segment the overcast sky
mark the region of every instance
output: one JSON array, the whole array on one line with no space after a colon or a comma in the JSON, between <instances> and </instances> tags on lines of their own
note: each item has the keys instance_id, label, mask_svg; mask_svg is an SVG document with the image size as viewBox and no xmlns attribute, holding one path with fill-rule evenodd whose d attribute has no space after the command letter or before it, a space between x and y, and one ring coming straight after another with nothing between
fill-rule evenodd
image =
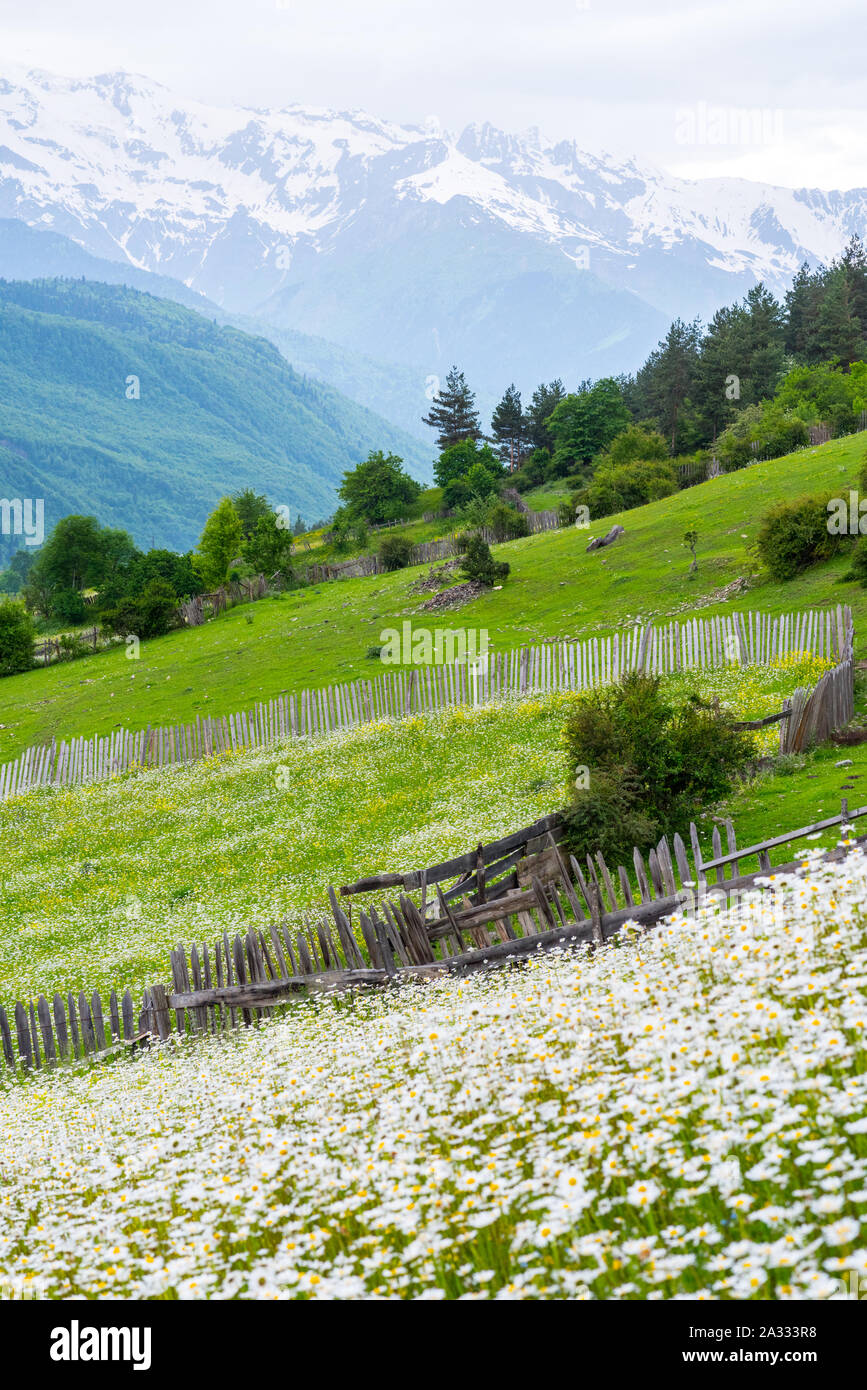
<instances>
[{"instance_id":1,"label":"overcast sky","mask_svg":"<svg viewBox=\"0 0 867 1390\"><path fill-rule=\"evenodd\" d=\"M479 120L516 132L536 125L549 137L574 139L586 150L639 157L688 176L731 174L794 186L867 187L867 32L861 0L582 0L141 0L0 0L0 72L4 59L79 77L117 68L147 74L185 95L220 104L279 106L293 103L359 109L413 125L433 119L450 131Z\"/></svg>"}]
</instances>

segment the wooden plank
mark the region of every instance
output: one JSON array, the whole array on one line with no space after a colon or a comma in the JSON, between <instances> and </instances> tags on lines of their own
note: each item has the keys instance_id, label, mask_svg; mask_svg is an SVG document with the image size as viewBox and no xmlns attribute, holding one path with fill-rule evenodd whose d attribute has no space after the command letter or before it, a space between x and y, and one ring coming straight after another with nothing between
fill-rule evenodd
<instances>
[{"instance_id":1,"label":"wooden plank","mask_svg":"<svg viewBox=\"0 0 867 1390\"><path fill-rule=\"evenodd\" d=\"M50 1007L44 995L39 995L36 1008L43 1044L43 1049L46 1065L51 1066L55 1065L57 1058L55 1047Z\"/></svg>"},{"instance_id":2,"label":"wooden plank","mask_svg":"<svg viewBox=\"0 0 867 1390\"><path fill-rule=\"evenodd\" d=\"M82 1044L85 1056L95 1051L95 1038L90 1006L85 993L81 991L78 997L78 1009L81 1025Z\"/></svg>"},{"instance_id":3,"label":"wooden plank","mask_svg":"<svg viewBox=\"0 0 867 1390\"><path fill-rule=\"evenodd\" d=\"M113 1039L116 1043L121 1040L121 1031L119 1007L117 993L113 988L110 995L109 1005L111 1034Z\"/></svg>"},{"instance_id":4,"label":"wooden plank","mask_svg":"<svg viewBox=\"0 0 867 1390\"><path fill-rule=\"evenodd\" d=\"M80 1037L75 1002L71 991L67 997L67 1008L70 1025L70 1031L72 1050L72 1057L77 1059L80 1042Z\"/></svg>"},{"instance_id":5,"label":"wooden plank","mask_svg":"<svg viewBox=\"0 0 867 1390\"><path fill-rule=\"evenodd\" d=\"M642 902L646 904L654 900L654 896L649 884L643 858L638 849L636 847L633 852L633 861Z\"/></svg>"},{"instance_id":6,"label":"wooden plank","mask_svg":"<svg viewBox=\"0 0 867 1390\"><path fill-rule=\"evenodd\" d=\"M18 1053L21 1063L27 1070L32 1069L33 1063L32 1046L27 1016L22 1003L16 1002L14 1012L15 1018Z\"/></svg>"},{"instance_id":7,"label":"wooden plank","mask_svg":"<svg viewBox=\"0 0 867 1390\"><path fill-rule=\"evenodd\" d=\"M91 1005L94 1034L95 1050L100 1051L105 1050L106 1041L102 1005L101 999L98 992L94 990L91 999Z\"/></svg>"},{"instance_id":8,"label":"wooden plank","mask_svg":"<svg viewBox=\"0 0 867 1390\"><path fill-rule=\"evenodd\" d=\"M634 904L631 887L626 869L622 865L618 867L618 872L621 890L626 906L631 908Z\"/></svg>"},{"instance_id":9,"label":"wooden plank","mask_svg":"<svg viewBox=\"0 0 867 1390\"><path fill-rule=\"evenodd\" d=\"M124 993L121 1003L121 1017L124 1041L131 1042L135 1034L135 1021L133 1004L130 992L128 988Z\"/></svg>"},{"instance_id":10,"label":"wooden plank","mask_svg":"<svg viewBox=\"0 0 867 1390\"><path fill-rule=\"evenodd\" d=\"M54 1033L56 1038L57 1052L61 1060L66 1058L69 1054L69 1041L64 1010L64 1002L59 993L55 993L52 1007L54 1027Z\"/></svg>"},{"instance_id":11,"label":"wooden plank","mask_svg":"<svg viewBox=\"0 0 867 1390\"><path fill-rule=\"evenodd\" d=\"M11 1032L7 1015L5 1008L0 1004L0 1043L2 1043L2 1049L4 1058L8 1066L14 1068L16 1064L15 1055L13 1049Z\"/></svg>"}]
</instances>

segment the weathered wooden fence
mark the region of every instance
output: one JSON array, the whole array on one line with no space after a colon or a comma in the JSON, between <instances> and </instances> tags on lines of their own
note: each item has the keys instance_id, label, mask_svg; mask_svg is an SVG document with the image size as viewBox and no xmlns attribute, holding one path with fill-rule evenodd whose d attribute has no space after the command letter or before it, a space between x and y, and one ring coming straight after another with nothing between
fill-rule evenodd
<instances>
[{"instance_id":1,"label":"weathered wooden fence","mask_svg":"<svg viewBox=\"0 0 867 1390\"><path fill-rule=\"evenodd\" d=\"M181 601L178 608L178 615L186 626L199 626L209 617L216 616L232 604L255 601L264 597L268 591L268 582L262 574L251 579L233 581L215 591ZM65 651L61 637L48 637L34 644L34 659L43 665L64 659ZM88 646L95 652L101 647L106 647L123 640L104 632L98 625L86 630L70 634L79 644Z\"/></svg>"},{"instance_id":2,"label":"weathered wooden fence","mask_svg":"<svg viewBox=\"0 0 867 1390\"><path fill-rule=\"evenodd\" d=\"M333 732L373 721L565 690L582 690L618 681L626 672L639 669L659 675L685 669L716 667L729 663L762 664L791 653L810 652L831 659L851 650L852 611L838 606L836 612L815 610L776 616L751 612L651 625L584 641L558 640L504 652L489 652L482 661L389 669L374 679L280 695L233 715L214 716L179 726L116 731L110 735L30 746L13 762L0 766L0 802L37 787L78 785L106 780L132 770L176 765L294 738Z\"/></svg>"},{"instance_id":3,"label":"weathered wooden fence","mask_svg":"<svg viewBox=\"0 0 867 1390\"><path fill-rule=\"evenodd\" d=\"M315 584L332 580L374 576L386 572L386 567L377 554L359 556L342 562L308 563L303 572L307 582ZM437 562L459 555L456 535L415 545L410 553L408 567ZM549 510L537 512L529 511L524 512L530 534L561 528L558 510ZM502 543L504 538L487 527L472 527L473 531L479 533L488 544Z\"/></svg>"},{"instance_id":4,"label":"weathered wooden fence","mask_svg":"<svg viewBox=\"0 0 867 1390\"><path fill-rule=\"evenodd\" d=\"M678 910L690 913L709 894L728 905L749 889L777 890L781 875L795 870L796 862L775 866L772 884L770 849L867 815L867 805L850 812L845 800L839 815L739 848L731 820L725 821L726 852L718 822L712 832L712 857L704 860L696 826L690 825L689 847L677 833L643 855L636 847L631 864L609 868L601 852L586 856L586 867L563 849L563 825L555 814L500 840L429 868L376 875L340 889L342 898L365 894L354 925L333 887L329 889L330 916L306 917L303 926L280 923L188 949L180 944L170 955L171 987L159 982L145 989L137 1018L130 993L111 992L107 1017L98 993L61 996L12 1005L11 1016L0 1006L0 1046L7 1066L24 1075L66 1060L104 1057L171 1034L215 1032L253 1023L298 995L372 985L413 983L443 973L470 973L571 943L602 944L630 921L645 927ZM372 894L401 887L400 896L372 901ZM837 859L846 851L838 847L822 857ZM744 863L755 858L757 869L744 873Z\"/></svg>"},{"instance_id":5,"label":"weathered wooden fence","mask_svg":"<svg viewBox=\"0 0 867 1390\"><path fill-rule=\"evenodd\" d=\"M792 697L786 700L783 707L790 714L781 727L780 749L783 753L800 751L811 744L826 741L832 733L846 725L854 717L854 665L853 636L850 618L841 661L832 671L827 672L811 690L802 688L795 691Z\"/></svg>"}]
</instances>

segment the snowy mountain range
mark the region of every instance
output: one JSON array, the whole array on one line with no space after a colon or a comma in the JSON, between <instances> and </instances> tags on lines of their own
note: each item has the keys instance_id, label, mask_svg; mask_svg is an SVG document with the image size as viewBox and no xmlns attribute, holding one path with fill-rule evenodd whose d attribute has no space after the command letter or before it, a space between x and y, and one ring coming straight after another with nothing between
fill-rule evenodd
<instances>
[{"instance_id":1,"label":"snowy mountain range","mask_svg":"<svg viewBox=\"0 0 867 1390\"><path fill-rule=\"evenodd\" d=\"M0 85L0 216L59 234L99 258L177 281L232 314L254 319L265 332L335 345L351 384L353 362L372 358L377 370L368 375L360 365L356 399L383 412L376 372L388 367L408 385L407 419L416 429L434 379L456 361L487 406L512 379L526 391L554 375L573 385L579 378L635 369L675 316L707 316L761 279L780 292L803 260L827 261L867 225L867 188L843 193L787 189L734 179L688 181L654 169L584 153L573 141L547 141L536 131L514 136L480 124L455 135L434 128L399 126L366 114L289 106L283 110L223 109L180 98L150 79L118 73L77 80L4 67Z\"/></svg>"}]
</instances>

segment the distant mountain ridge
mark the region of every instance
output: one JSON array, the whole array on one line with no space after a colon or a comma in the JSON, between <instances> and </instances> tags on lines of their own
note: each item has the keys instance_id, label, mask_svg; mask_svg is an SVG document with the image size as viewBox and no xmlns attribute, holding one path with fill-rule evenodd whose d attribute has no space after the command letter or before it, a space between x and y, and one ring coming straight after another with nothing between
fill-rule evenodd
<instances>
[{"instance_id":1,"label":"distant mountain ridge","mask_svg":"<svg viewBox=\"0 0 867 1390\"><path fill-rule=\"evenodd\" d=\"M427 479L434 447L431 432L421 421L430 405L418 373L402 365L382 363L318 337L279 327L262 318L230 313L176 279L134 267L129 263L95 256L71 239L13 218L0 219L0 279L23 280L63 277L127 286L173 301L246 332L267 337L278 346L295 370L322 380L358 404L374 409L393 425L412 436L412 443L402 441L408 464Z\"/></svg>"},{"instance_id":2,"label":"distant mountain ridge","mask_svg":"<svg viewBox=\"0 0 867 1390\"><path fill-rule=\"evenodd\" d=\"M104 523L127 528L141 545L163 545L183 550L195 544L208 513L221 495L249 486L311 521L333 511L342 474L376 447L400 452L423 478L423 450L383 420L322 383L310 381L294 371L270 342L216 323L180 305L127 288L74 280L0 282L0 494L7 498L44 499L46 529L70 511L96 515ZM4 557L22 543L13 536L0 536Z\"/></svg>"},{"instance_id":3,"label":"distant mountain ridge","mask_svg":"<svg viewBox=\"0 0 867 1390\"><path fill-rule=\"evenodd\" d=\"M0 87L0 215L60 233L100 257L178 280L233 313L258 316L280 331L328 340L344 351L395 366L422 398L426 383L457 360L481 393L483 408L513 379L526 390L554 375L574 380L636 368L675 315L708 315L762 279L779 293L802 260L828 260L867 225L867 191L790 190L736 179L684 180L651 168L588 154L571 141L548 141L536 131L514 136L482 123L455 134L386 122L361 112L336 112L292 106L280 111L218 108L181 98L146 78L114 73L78 80L6 68Z\"/></svg>"}]
</instances>

